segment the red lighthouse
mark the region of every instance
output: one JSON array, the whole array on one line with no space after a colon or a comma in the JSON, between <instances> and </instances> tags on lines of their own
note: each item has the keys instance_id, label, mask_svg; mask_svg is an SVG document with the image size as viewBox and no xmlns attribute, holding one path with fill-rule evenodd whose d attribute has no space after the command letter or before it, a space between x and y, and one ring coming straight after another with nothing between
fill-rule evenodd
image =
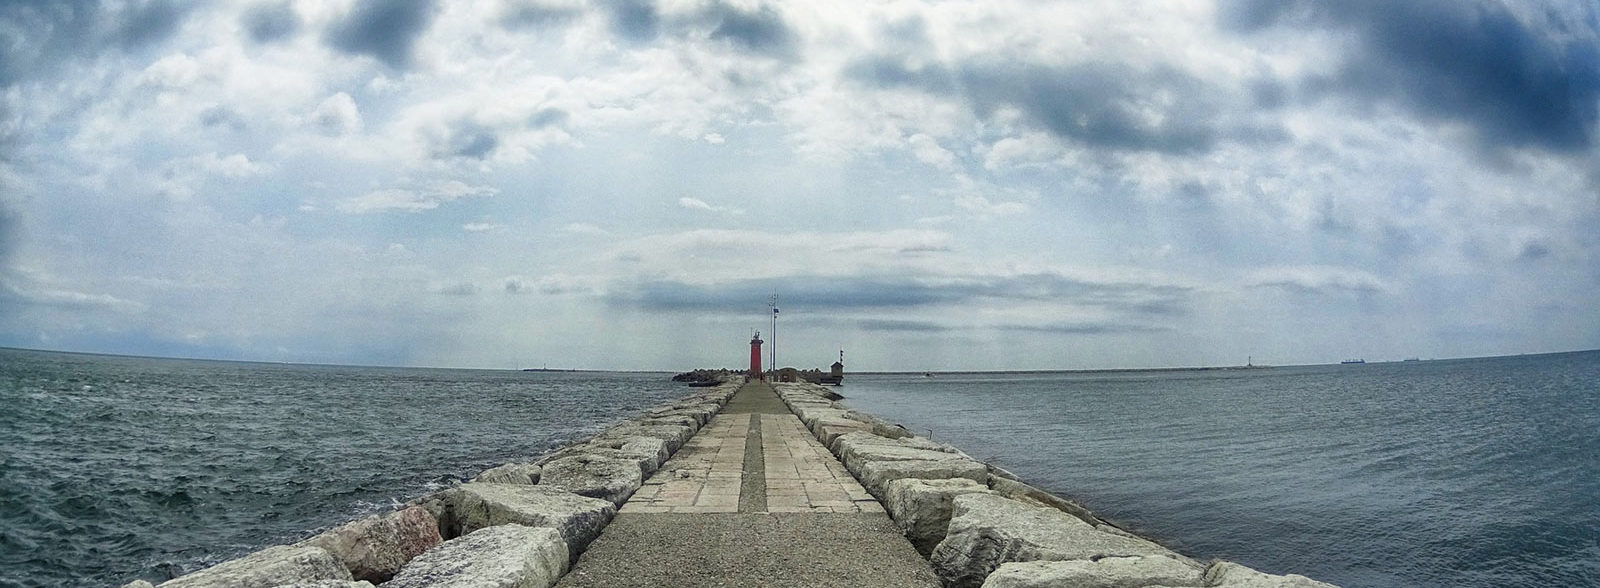
<instances>
[{"instance_id":1,"label":"red lighthouse","mask_svg":"<svg viewBox=\"0 0 1600 588\"><path fill-rule=\"evenodd\" d=\"M763 342L760 338L758 330L754 335L750 342L751 348L751 355L749 372L747 374L747 379L764 380L764 376L762 368L761 351Z\"/></svg>"}]
</instances>

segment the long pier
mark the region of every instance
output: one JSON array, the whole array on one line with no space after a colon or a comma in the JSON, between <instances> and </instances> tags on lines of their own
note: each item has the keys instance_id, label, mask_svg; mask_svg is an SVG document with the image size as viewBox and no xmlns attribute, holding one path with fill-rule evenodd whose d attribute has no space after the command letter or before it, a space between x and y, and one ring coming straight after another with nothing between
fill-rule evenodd
<instances>
[{"instance_id":1,"label":"long pier","mask_svg":"<svg viewBox=\"0 0 1600 588\"><path fill-rule=\"evenodd\" d=\"M534 459L493 468L462 485L413 501L392 513L356 521L291 545L270 548L160 584L164 588L347 588L486 587L550 588L711 586L949 588L1136 587L1332 588L1303 576L1268 574L1231 562L1201 563L1109 524L1075 503L1040 490L959 451L833 401L825 389L810 383L726 382L612 427L593 438ZM123 588L150 588L137 580Z\"/></svg>"}]
</instances>

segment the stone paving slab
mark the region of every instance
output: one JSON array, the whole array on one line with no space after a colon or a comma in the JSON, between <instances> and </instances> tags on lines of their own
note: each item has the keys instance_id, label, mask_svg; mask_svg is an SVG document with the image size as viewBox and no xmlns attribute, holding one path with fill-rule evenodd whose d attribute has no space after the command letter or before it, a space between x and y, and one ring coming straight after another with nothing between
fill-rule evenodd
<instances>
[{"instance_id":1,"label":"stone paving slab","mask_svg":"<svg viewBox=\"0 0 1600 588\"><path fill-rule=\"evenodd\" d=\"M745 440L752 414L718 414L662 466L624 505L621 512L640 513L737 513L745 452Z\"/></svg>"},{"instance_id":2,"label":"stone paving slab","mask_svg":"<svg viewBox=\"0 0 1600 588\"><path fill-rule=\"evenodd\" d=\"M746 386L638 490L558 585L565 587L611 586L938 587L938 578L880 506L763 382Z\"/></svg>"}]
</instances>

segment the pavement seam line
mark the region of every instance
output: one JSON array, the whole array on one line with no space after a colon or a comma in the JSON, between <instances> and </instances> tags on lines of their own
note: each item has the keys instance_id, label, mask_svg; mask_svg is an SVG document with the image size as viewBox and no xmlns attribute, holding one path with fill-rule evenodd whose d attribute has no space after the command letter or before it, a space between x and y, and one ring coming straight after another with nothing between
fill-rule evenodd
<instances>
[{"instance_id":1,"label":"pavement seam line","mask_svg":"<svg viewBox=\"0 0 1600 588\"><path fill-rule=\"evenodd\" d=\"M754 413L750 415L747 435L745 441L745 450L741 476L740 494L738 508L738 513L763 513L767 511L765 472L765 464L762 446L762 431L760 413Z\"/></svg>"}]
</instances>

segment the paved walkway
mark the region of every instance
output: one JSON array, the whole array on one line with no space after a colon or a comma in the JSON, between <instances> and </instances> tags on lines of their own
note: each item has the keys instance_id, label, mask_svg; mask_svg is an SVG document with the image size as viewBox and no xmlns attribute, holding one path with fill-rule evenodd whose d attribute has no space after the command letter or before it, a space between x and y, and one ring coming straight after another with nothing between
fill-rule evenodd
<instances>
[{"instance_id":1,"label":"paved walkway","mask_svg":"<svg viewBox=\"0 0 1600 588\"><path fill-rule=\"evenodd\" d=\"M767 383L747 383L726 407L636 492L558 586L838 586L937 587L937 578L876 502L782 403Z\"/></svg>"}]
</instances>

